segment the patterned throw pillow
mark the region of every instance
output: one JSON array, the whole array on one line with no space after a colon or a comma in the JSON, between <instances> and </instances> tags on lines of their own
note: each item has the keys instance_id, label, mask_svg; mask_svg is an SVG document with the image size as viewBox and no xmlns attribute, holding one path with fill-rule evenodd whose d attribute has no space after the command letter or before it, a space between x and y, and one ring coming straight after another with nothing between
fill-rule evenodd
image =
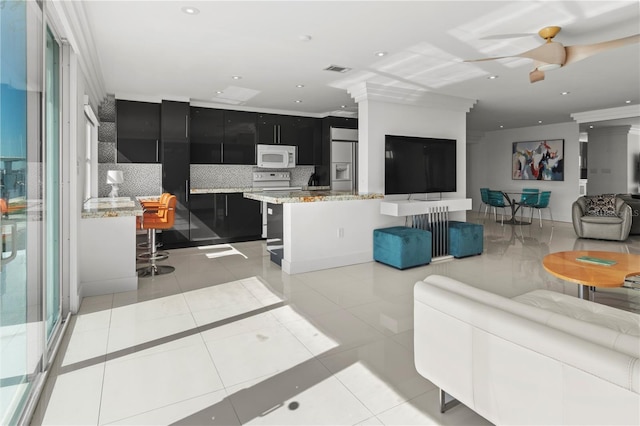
<instances>
[{"instance_id":1,"label":"patterned throw pillow","mask_svg":"<svg viewBox=\"0 0 640 426\"><path fill-rule=\"evenodd\" d=\"M615 194L601 194L603 195L587 196L585 198L587 209L586 215L591 216L618 216L615 208L616 198Z\"/></svg>"}]
</instances>

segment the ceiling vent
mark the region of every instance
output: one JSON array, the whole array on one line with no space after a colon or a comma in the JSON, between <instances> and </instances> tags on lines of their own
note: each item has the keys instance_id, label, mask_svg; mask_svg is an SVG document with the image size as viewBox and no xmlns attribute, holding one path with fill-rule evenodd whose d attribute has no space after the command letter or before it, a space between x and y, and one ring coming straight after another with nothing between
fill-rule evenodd
<instances>
[{"instance_id":1,"label":"ceiling vent","mask_svg":"<svg viewBox=\"0 0 640 426\"><path fill-rule=\"evenodd\" d=\"M335 65L331 65L324 69L324 70L336 72L343 73L347 72L351 70L351 68L344 67Z\"/></svg>"}]
</instances>

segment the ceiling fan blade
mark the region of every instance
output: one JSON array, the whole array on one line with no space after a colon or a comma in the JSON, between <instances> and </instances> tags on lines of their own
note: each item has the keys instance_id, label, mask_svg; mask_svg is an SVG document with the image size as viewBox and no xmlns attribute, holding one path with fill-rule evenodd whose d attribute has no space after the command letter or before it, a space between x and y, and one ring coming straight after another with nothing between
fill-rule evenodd
<instances>
[{"instance_id":1,"label":"ceiling fan blade","mask_svg":"<svg viewBox=\"0 0 640 426\"><path fill-rule=\"evenodd\" d=\"M542 62L548 64L555 64L562 65L565 63L566 55L565 47L561 43L550 41L538 47L514 56L529 58L535 61Z\"/></svg>"},{"instance_id":2,"label":"ceiling fan blade","mask_svg":"<svg viewBox=\"0 0 640 426\"><path fill-rule=\"evenodd\" d=\"M464 60L464 62L477 62L494 60L508 58L513 56L502 56L500 57L496 57L484 58L478 59Z\"/></svg>"},{"instance_id":3,"label":"ceiling fan blade","mask_svg":"<svg viewBox=\"0 0 640 426\"><path fill-rule=\"evenodd\" d=\"M538 62L549 64L556 64L560 65L564 64L566 54L564 46L560 43L556 42L547 42L547 43L523 53L506 56L469 60L465 60L465 62L474 62L485 61L508 58L519 57L528 58Z\"/></svg>"},{"instance_id":4,"label":"ceiling fan blade","mask_svg":"<svg viewBox=\"0 0 640 426\"><path fill-rule=\"evenodd\" d=\"M545 76L545 75L544 71L541 71L536 68L532 71L531 71L529 75L530 79L530 82L533 83L544 80Z\"/></svg>"},{"instance_id":5,"label":"ceiling fan blade","mask_svg":"<svg viewBox=\"0 0 640 426\"><path fill-rule=\"evenodd\" d=\"M566 46L566 59L564 65L580 61L591 56L604 51L617 48L634 43L640 43L640 34L638 34L622 38L598 43L587 45Z\"/></svg>"}]
</instances>

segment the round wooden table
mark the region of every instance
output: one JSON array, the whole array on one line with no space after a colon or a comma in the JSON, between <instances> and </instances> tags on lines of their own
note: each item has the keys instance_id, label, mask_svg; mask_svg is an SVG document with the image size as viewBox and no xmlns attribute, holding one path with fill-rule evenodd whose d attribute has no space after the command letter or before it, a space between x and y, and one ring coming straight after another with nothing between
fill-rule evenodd
<instances>
[{"instance_id":1,"label":"round wooden table","mask_svg":"<svg viewBox=\"0 0 640 426\"><path fill-rule=\"evenodd\" d=\"M551 274L564 280L579 284L579 297L585 299L584 286L614 288L623 286L626 278L633 275L640 275L640 255L602 251L563 251L549 254L543 258L543 267ZM581 257L588 257L616 262L611 265L604 265L576 260Z\"/></svg>"}]
</instances>

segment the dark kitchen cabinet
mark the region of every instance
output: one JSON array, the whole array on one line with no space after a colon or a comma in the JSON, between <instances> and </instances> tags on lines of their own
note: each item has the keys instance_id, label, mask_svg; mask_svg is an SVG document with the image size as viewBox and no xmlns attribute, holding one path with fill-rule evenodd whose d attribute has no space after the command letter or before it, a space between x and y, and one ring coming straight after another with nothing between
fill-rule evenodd
<instances>
[{"instance_id":1,"label":"dark kitchen cabinet","mask_svg":"<svg viewBox=\"0 0 640 426\"><path fill-rule=\"evenodd\" d=\"M222 154L222 163L227 164L256 165L256 151L255 146L257 141L256 118L256 114L249 112L224 110L224 138Z\"/></svg>"},{"instance_id":2,"label":"dark kitchen cabinet","mask_svg":"<svg viewBox=\"0 0 640 426\"><path fill-rule=\"evenodd\" d=\"M297 147L297 153L296 164L301 165L314 165L320 161L321 153L321 141L322 129L321 120L310 117L306 117L270 114L258 114L258 121L257 125L258 133L258 143L263 144L272 144L291 145Z\"/></svg>"},{"instance_id":3,"label":"dark kitchen cabinet","mask_svg":"<svg viewBox=\"0 0 640 426\"><path fill-rule=\"evenodd\" d=\"M190 135L190 142L191 150L190 155L192 164L221 164L224 138L224 111L219 109L196 107L191 107L190 113L191 117Z\"/></svg>"},{"instance_id":4,"label":"dark kitchen cabinet","mask_svg":"<svg viewBox=\"0 0 640 426\"><path fill-rule=\"evenodd\" d=\"M160 138L161 106L157 103L116 100L116 137L117 163L160 163Z\"/></svg>"},{"instance_id":5,"label":"dark kitchen cabinet","mask_svg":"<svg viewBox=\"0 0 640 426\"><path fill-rule=\"evenodd\" d=\"M262 225L261 202L244 198L243 193L230 193L226 195L226 221L227 237L234 239L245 239L252 237L259 239L262 232Z\"/></svg>"},{"instance_id":6,"label":"dark kitchen cabinet","mask_svg":"<svg viewBox=\"0 0 640 426\"><path fill-rule=\"evenodd\" d=\"M217 214L217 205L224 207L224 194L191 194L189 199L190 211L190 240L195 242L200 241L206 241L223 238L224 233L224 214L221 215Z\"/></svg>"},{"instance_id":7,"label":"dark kitchen cabinet","mask_svg":"<svg viewBox=\"0 0 640 426\"><path fill-rule=\"evenodd\" d=\"M296 117L296 126L295 126L297 153L297 165L316 165L321 163L322 155L321 156L322 142L322 123L320 119L305 117Z\"/></svg>"},{"instance_id":8,"label":"dark kitchen cabinet","mask_svg":"<svg viewBox=\"0 0 640 426\"><path fill-rule=\"evenodd\" d=\"M192 242L203 242L216 243L240 241L261 238L262 226L261 203L257 201L244 198L242 193L221 193L219 194L197 194L191 195L190 202L191 213L190 230L190 237Z\"/></svg>"},{"instance_id":9,"label":"dark kitchen cabinet","mask_svg":"<svg viewBox=\"0 0 640 426\"><path fill-rule=\"evenodd\" d=\"M170 101L162 101L161 134L162 158L162 186L163 192L169 192L177 197L177 202L174 226L170 229L162 232L162 242L166 248L174 248L187 246L190 240L189 211L190 167L189 121L189 103Z\"/></svg>"},{"instance_id":10,"label":"dark kitchen cabinet","mask_svg":"<svg viewBox=\"0 0 640 426\"><path fill-rule=\"evenodd\" d=\"M175 215L175 222L173 228L163 231L162 236L162 242L166 248L172 248L183 247L189 240L189 190L190 168L189 161L190 157L188 144L163 140L162 159L162 191L170 193L177 197L177 203Z\"/></svg>"},{"instance_id":11,"label":"dark kitchen cabinet","mask_svg":"<svg viewBox=\"0 0 640 426\"><path fill-rule=\"evenodd\" d=\"M189 104L185 102L171 101L163 100L161 106L161 135L163 140L169 140L173 142L178 142L189 143L189 132L190 108Z\"/></svg>"}]
</instances>

